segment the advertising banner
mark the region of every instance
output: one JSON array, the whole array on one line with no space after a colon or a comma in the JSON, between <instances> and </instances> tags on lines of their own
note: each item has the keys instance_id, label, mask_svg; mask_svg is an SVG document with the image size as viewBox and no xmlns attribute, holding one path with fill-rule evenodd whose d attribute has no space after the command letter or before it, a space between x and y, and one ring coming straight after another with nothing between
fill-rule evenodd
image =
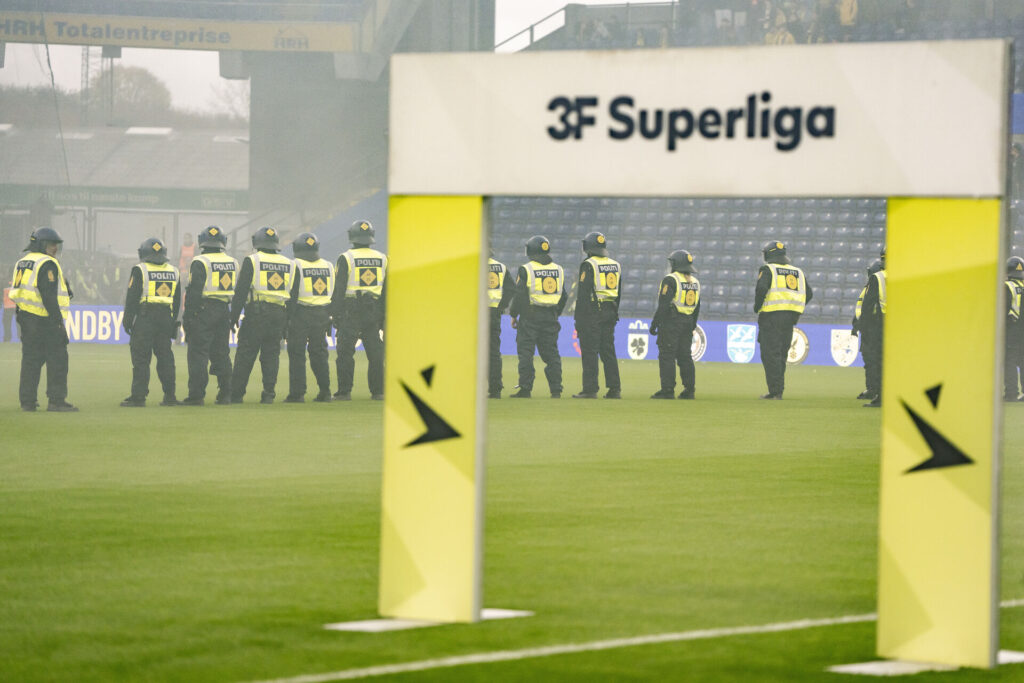
<instances>
[{"instance_id":1,"label":"advertising banner","mask_svg":"<svg viewBox=\"0 0 1024 683\"><path fill-rule=\"evenodd\" d=\"M849 325L798 324L791 347L789 363L822 366L863 367L859 353L859 338L851 335ZM755 322L702 321L694 334L692 353L695 361L746 363L760 363L760 354L756 341L757 327ZM72 343L127 344L130 339L122 328L123 306L80 306L72 305L68 324L68 332ZM616 327L615 340L617 357L622 360L654 360L658 358L657 337L649 334L650 318L622 318ZM564 357L580 357L580 350L572 317L560 317L559 352ZM509 315L502 318L501 351L503 355L516 355L516 331L511 328ZM335 349L335 334L334 330L327 339L329 349ZM236 346L237 333L231 333L231 345ZM18 341L17 330L14 325L13 340ZM180 333L179 341L184 341L184 333ZM363 344L359 342L356 348L361 351Z\"/></svg>"},{"instance_id":2,"label":"advertising banner","mask_svg":"<svg viewBox=\"0 0 1024 683\"><path fill-rule=\"evenodd\" d=\"M511 54L398 54L392 60L390 192L397 194L438 194L586 196L996 196L1004 186L1005 123L1010 111L1003 77L1009 44L1001 40L982 40L611 51L566 51Z\"/></svg>"},{"instance_id":3,"label":"advertising banner","mask_svg":"<svg viewBox=\"0 0 1024 683\"><path fill-rule=\"evenodd\" d=\"M237 50L287 52L354 52L357 25L353 23L307 22L240 22L159 17L112 16L89 14L65 14L0 11L0 41L14 43L40 43L78 45L104 45L160 49Z\"/></svg>"}]
</instances>

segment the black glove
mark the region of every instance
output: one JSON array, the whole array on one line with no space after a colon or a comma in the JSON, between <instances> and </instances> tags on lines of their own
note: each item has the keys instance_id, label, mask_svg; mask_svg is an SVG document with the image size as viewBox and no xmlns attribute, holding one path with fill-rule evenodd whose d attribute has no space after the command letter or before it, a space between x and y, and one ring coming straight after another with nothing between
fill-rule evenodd
<instances>
[{"instance_id":1,"label":"black glove","mask_svg":"<svg viewBox=\"0 0 1024 683\"><path fill-rule=\"evenodd\" d=\"M64 345L70 342L66 327L62 320L58 325L59 333L63 340Z\"/></svg>"},{"instance_id":2,"label":"black glove","mask_svg":"<svg viewBox=\"0 0 1024 683\"><path fill-rule=\"evenodd\" d=\"M178 337L179 329L181 324L180 321L174 320L170 327L170 339L174 340Z\"/></svg>"},{"instance_id":3,"label":"black glove","mask_svg":"<svg viewBox=\"0 0 1024 683\"><path fill-rule=\"evenodd\" d=\"M649 333L652 335L658 335L659 331L659 327L657 323L652 322L649 329Z\"/></svg>"},{"instance_id":4,"label":"black glove","mask_svg":"<svg viewBox=\"0 0 1024 683\"><path fill-rule=\"evenodd\" d=\"M125 317L122 322L123 328L127 334L131 335L135 320L134 319L130 321Z\"/></svg>"}]
</instances>

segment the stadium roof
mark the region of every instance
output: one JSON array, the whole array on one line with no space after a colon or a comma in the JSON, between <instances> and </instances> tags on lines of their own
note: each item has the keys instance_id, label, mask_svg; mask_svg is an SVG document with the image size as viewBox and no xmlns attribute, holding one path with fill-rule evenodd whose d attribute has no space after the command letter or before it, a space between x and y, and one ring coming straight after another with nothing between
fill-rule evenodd
<instances>
[{"instance_id":1,"label":"stadium roof","mask_svg":"<svg viewBox=\"0 0 1024 683\"><path fill-rule=\"evenodd\" d=\"M28 128L0 124L0 157L6 161L0 168L0 205L29 205L44 193L54 204L103 206L125 208L186 209L213 208L244 209L249 179L249 156L248 131L244 129L107 128L103 127L65 129L62 135L52 128ZM118 194L136 196L140 190L149 191L148 199L118 198Z\"/></svg>"}]
</instances>

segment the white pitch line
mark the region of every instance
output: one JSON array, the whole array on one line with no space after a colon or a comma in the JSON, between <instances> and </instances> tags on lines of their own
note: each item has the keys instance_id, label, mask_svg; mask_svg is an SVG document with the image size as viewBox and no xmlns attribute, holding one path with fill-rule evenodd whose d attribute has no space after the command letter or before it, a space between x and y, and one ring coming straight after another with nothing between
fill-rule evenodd
<instances>
[{"instance_id":1,"label":"white pitch line","mask_svg":"<svg viewBox=\"0 0 1024 683\"><path fill-rule=\"evenodd\" d=\"M818 619L808 619L759 625L698 630L595 641L584 643L574 643L513 650L498 651L338 671L258 681L251 683L325 683L460 666L537 658L549 656L606 650L645 645L719 638L732 636L784 632L831 626L876 621L877 613ZM1000 608L1024 607L1024 599L1001 601Z\"/></svg>"}]
</instances>

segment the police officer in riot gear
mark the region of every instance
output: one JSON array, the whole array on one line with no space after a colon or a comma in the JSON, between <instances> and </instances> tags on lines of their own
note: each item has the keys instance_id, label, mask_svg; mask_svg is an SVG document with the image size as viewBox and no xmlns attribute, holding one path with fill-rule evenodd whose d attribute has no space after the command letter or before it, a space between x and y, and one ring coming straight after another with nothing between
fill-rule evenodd
<instances>
[{"instance_id":1,"label":"police officer in riot gear","mask_svg":"<svg viewBox=\"0 0 1024 683\"><path fill-rule=\"evenodd\" d=\"M867 407L880 407L882 400L882 379L884 324L886 309L886 249L884 244L880 252L880 262L881 268L870 276L864 295L859 326L865 363L865 369L868 385L874 392L869 403L863 404Z\"/></svg>"},{"instance_id":2,"label":"police officer in riot gear","mask_svg":"<svg viewBox=\"0 0 1024 683\"><path fill-rule=\"evenodd\" d=\"M873 383L877 377L873 364L877 362L882 350L872 348L872 343L876 340L861 336L860 351L864 362L865 380L865 390L857 396L857 400L871 400L880 394L880 388ZM868 279L857 300L852 325L851 334L858 335L861 331L861 320L863 316L863 306L866 293L874 274L882 270L882 264L880 260L874 260L866 270Z\"/></svg>"},{"instance_id":3,"label":"police officer in riot gear","mask_svg":"<svg viewBox=\"0 0 1024 683\"><path fill-rule=\"evenodd\" d=\"M193 258L190 267L189 283L186 291L183 321L188 347L188 394L181 405L203 406L210 373L218 378L217 404L229 404L231 400L231 378L232 370L229 346L231 327L230 302L233 298L238 272L238 261L224 253L227 242L224 232L217 226L209 226L199 234L197 242L201 253Z\"/></svg>"},{"instance_id":4,"label":"police officer in riot gear","mask_svg":"<svg viewBox=\"0 0 1024 683\"><path fill-rule=\"evenodd\" d=\"M765 263L760 268L755 289L754 310L758 315L758 338L768 391L761 399L782 399L787 358L792 341L793 330L806 305L812 298L812 291L802 270L789 262L783 242L772 240L763 245L762 252Z\"/></svg>"},{"instance_id":5,"label":"police officer in riot gear","mask_svg":"<svg viewBox=\"0 0 1024 683\"><path fill-rule=\"evenodd\" d=\"M24 256L16 263L9 296L16 306L16 316L22 348L19 396L22 411L35 411L37 407L38 387L43 364L47 366L47 382L48 412L74 412L78 409L66 401L67 394L68 354L67 347L69 340L65 324L72 294L56 256L63 241L59 234L50 227L38 227L32 233Z\"/></svg>"},{"instance_id":6,"label":"police officer in riot gear","mask_svg":"<svg viewBox=\"0 0 1024 683\"><path fill-rule=\"evenodd\" d=\"M607 392L604 397L614 399L621 398L621 386L616 354L614 333L618 317L618 308L621 297L621 264L608 257L607 240L601 232L590 232L582 240L583 250L587 257L580 265L574 321L580 346L582 365L582 391L572 398L596 398L599 387L598 380L598 358L603 363Z\"/></svg>"},{"instance_id":7,"label":"police officer in riot gear","mask_svg":"<svg viewBox=\"0 0 1024 683\"><path fill-rule=\"evenodd\" d=\"M144 407L149 390L151 357L156 356L157 374L163 390L162 406L177 406L175 361L170 342L177 336L178 326L177 317L181 301L180 276L177 267L168 263L167 248L160 239L154 237L144 241L138 249L139 263L131 270L124 308L123 327L130 336L130 351L132 363L132 376L131 393L120 405L124 407Z\"/></svg>"},{"instance_id":8,"label":"police officer in riot gear","mask_svg":"<svg viewBox=\"0 0 1024 683\"><path fill-rule=\"evenodd\" d=\"M1005 331L1004 400L1009 401L1019 401L1024 399L1021 394L1021 382L1024 378L1024 326L1024 316L1022 316L1022 298L1024 298L1024 259L1014 256L1007 260L1007 278L1004 284L1007 288L1007 315Z\"/></svg>"},{"instance_id":9,"label":"police officer in riot gear","mask_svg":"<svg viewBox=\"0 0 1024 683\"><path fill-rule=\"evenodd\" d=\"M286 403L301 403L305 401L306 385L306 353L308 348L309 362L320 391L313 401L322 402L331 402L328 350L326 338L331 326L331 303L335 285L335 271L332 264L319 256L319 241L314 234L306 232L297 236L292 245L295 258L293 279L288 306L287 340L289 363L289 393L285 399Z\"/></svg>"},{"instance_id":10,"label":"police officer in riot gear","mask_svg":"<svg viewBox=\"0 0 1024 683\"><path fill-rule=\"evenodd\" d=\"M370 221L358 220L350 226L348 233L352 248L342 253L337 260L337 283L333 305L335 325L337 329L336 364L339 391L333 396L339 400L350 400L354 377L354 356L356 342L361 339L366 353L368 366L367 377L371 399L382 400L384 393L384 344L380 336L384 324L386 285L388 259L385 254L370 247L375 241L375 231Z\"/></svg>"},{"instance_id":11,"label":"police officer in riot gear","mask_svg":"<svg viewBox=\"0 0 1024 683\"><path fill-rule=\"evenodd\" d=\"M489 351L488 398L500 399L503 387L502 374L502 361L500 351L501 316L511 302L514 292L514 283L507 267L493 257L493 250L489 253L488 279L489 333Z\"/></svg>"},{"instance_id":12,"label":"police officer in riot gear","mask_svg":"<svg viewBox=\"0 0 1024 683\"><path fill-rule=\"evenodd\" d=\"M242 403L251 372L258 355L261 363L263 389L260 403L270 404L274 401L279 370L281 343L286 331L288 319L286 306L291 295L294 265L291 259L279 254L280 238L275 228L264 226L252 235L252 244L255 251L243 260L231 306L232 327L236 327L244 307L244 318L238 332L238 340L231 382L231 402Z\"/></svg>"},{"instance_id":13,"label":"police officer in riot gear","mask_svg":"<svg viewBox=\"0 0 1024 683\"><path fill-rule=\"evenodd\" d=\"M511 398L530 398L535 378L534 357L535 349L545 364L545 373L552 398L560 398L562 389L562 373L561 362L557 341L560 328L558 317L563 311L567 298L564 282L564 270L550 257L550 242L545 236L535 235L526 242L526 252L529 262L519 267L515 291L510 310L513 328L517 329L517 345L519 373L519 390Z\"/></svg>"},{"instance_id":14,"label":"police officer in riot gear","mask_svg":"<svg viewBox=\"0 0 1024 683\"><path fill-rule=\"evenodd\" d=\"M657 336L661 388L650 397L656 399L674 399L675 370L678 365L682 389L678 399L695 399L695 368L691 351L693 335L699 317L701 286L696 277L693 256L687 250L676 250L669 255L670 273L664 277L660 285L658 303L649 332Z\"/></svg>"}]
</instances>

